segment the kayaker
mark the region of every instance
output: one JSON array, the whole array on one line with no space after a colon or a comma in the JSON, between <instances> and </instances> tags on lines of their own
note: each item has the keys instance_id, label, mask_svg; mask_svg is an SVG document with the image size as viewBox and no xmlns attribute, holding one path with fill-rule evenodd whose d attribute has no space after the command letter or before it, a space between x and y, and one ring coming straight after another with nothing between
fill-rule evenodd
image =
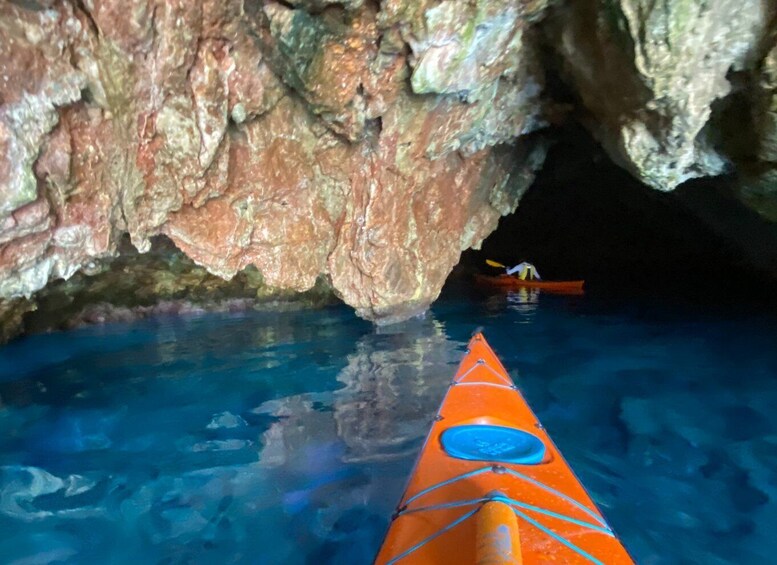
<instances>
[{"instance_id":1,"label":"kayaker","mask_svg":"<svg viewBox=\"0 0 777 565\"><path fill-rule=\"evenodd\" d=\"M513 267L505 269L508 275L518 274L516 275L522 280L542 280L541 276L534 265L525 261Z\"/></svg>"}]
</instances>

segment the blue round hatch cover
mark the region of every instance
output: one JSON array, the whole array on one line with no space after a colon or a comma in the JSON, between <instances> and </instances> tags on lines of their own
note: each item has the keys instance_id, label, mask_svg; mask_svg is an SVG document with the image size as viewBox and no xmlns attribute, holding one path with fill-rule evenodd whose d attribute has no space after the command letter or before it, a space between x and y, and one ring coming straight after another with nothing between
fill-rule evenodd
<instances>
[{"instance_id":1,"label":"blue round hatch cover","mask_svg":"<svg viewBox=\"0 0 777 565\"><path fill-rule=\"evenodd\" d=\"M531 465L540 463L544 457L546 448L543 442L537 437L527 432L513 428L485 424L483 425L462 425L449 428L442 433L440 440L444 451L451 457L468 460Z\"/></svg>"}]
</instances>

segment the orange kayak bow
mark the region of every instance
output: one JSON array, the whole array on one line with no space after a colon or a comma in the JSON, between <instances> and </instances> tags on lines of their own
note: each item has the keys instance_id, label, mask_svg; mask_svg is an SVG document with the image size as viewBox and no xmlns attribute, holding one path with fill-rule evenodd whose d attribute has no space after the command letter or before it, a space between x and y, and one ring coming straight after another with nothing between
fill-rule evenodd
<instances>
[{"instance_id":1,"label":"orange kayak bow","mask_svg":"<svg viewBox=\"0 0 777 565\"><path fill-rule=\"evenodd\" d=\"M569 281L524 280L517 277L504 274L497 276L491 276L476 274L475 279L477 283L486 286L508 289L525 288L535 288L545 290L552 292L578 294L582 294L585 281L581 280Z\"/></svg>"},{"instance_id":2,"label":"orange kayak bow","mask_svg":"<svg viewBox=\"0 0 777 565\"><path fill-rule=\"evenodd\" d=\"M483 336L479 333L474 336L442 403L391 523L375 565L487 565L564 563L569 564L628 564L633 562L527 404Z\"/></svg>"}]
</instances>

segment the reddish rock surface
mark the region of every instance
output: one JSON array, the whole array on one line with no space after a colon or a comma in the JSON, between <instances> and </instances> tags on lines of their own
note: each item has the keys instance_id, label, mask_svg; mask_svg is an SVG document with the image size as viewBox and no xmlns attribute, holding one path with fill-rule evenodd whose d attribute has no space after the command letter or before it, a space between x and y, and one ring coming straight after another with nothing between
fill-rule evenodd
<instances>
[{"instance_id":1,"label":"reddish rock surface","mask_svg":"<svg viewBox=\"0 0 777 565\"><path fill-rule=\"evenodd\" d=\"M148 251L151 237L166 233L182 251L213 274L229 279L250 265L258 269L268 286L299 291L311 289L321 275L328 278L339 296L362 316L382 323L405 318L423 310L435 299L462 250L476 245L496 227L499 216L513 211L545 154L542 143L523 142L494 151L492 147L534 130L542 123L537 65L521 38L545 5L533 1L529 10L510 9L506 19L485 8L458 10L448 3L430 36L410 31L423 29L424 12L394 2L384 14L374 3L274 2L245 3L235 0L151 0L72 2L60 1L4 3L0 10L0 297L8 300L32 295L52 280L99 268L99 263L117 254L124 233L141 252ZM457 58L456 41L467 61L440 79L424 80L439 56ZM476 47L461 35L477 23L491 30ZM489 42L508 51L504 58L488 56ZM477 95L465 92L479 83Z\"/></svg>"},{"instance_id":2,"label":"reddish rock surface","mask_svg":"<svg viewBox=\"0 0 777 565\"><path fill-rule=\"evenodd\" d=\"M543 137L531 134L573 111L613 158L640 180L659 190L670 190L687 179L729 171L739 173L730 192L769 221L777 218L776 168L774 5L754 0L711 3L645 1L455 0L286 0L17 0L0 4L0 303L0 315L16 322L34 305L35 295L51 281L100 272L118 254L127 235L138 252L147 253L155 236L166 235L201 268L226 279L257 271L267 293L302 292L322 281L363 317L380 322L396 321L422 311L434 300L463 249L477 246L496 226L500 216L513 212L545 156ZM773 244L742 228L724 206L711 207L703 200L688 204L720 232L746 248L753 262L774 273ZM549 69L564 105L545 100L545 73Z\"/></svg>"}]
</instances>

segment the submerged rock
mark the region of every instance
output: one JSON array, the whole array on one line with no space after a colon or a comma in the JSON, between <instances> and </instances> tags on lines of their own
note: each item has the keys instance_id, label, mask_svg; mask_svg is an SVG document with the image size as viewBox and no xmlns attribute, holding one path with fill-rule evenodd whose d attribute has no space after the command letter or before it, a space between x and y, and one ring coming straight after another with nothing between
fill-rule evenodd
<instances>
[{"instance_id":1,"label":"submerged rock","mask_svg":"<svg viewBox=\"0 0 777 565\"><path fill-rule=\"evenodd\" d=\"M247 425L246 421L240 416L227 411L213 416L211 422L205 427L208 429L226 429L242 427Z\"/></svg>"},{"instance_id":2,"label":"submerged rock","mask_svg":"<svg viewBox=\"0 0 777 565\"><path fill-rule=\"evenodd\" d=\"M37 467L21 466L0 466L0 512L10 518L27 522L39 520L52 516L64 518L79 519L101 516L104 512L96 507L78 507L78 495L91 490L97 484L94 480L78 475L69 475L63 479ZM45 509L35 507L38 498L44 498L45 502L41 504Z\"/></svg>"}]
</instances>

